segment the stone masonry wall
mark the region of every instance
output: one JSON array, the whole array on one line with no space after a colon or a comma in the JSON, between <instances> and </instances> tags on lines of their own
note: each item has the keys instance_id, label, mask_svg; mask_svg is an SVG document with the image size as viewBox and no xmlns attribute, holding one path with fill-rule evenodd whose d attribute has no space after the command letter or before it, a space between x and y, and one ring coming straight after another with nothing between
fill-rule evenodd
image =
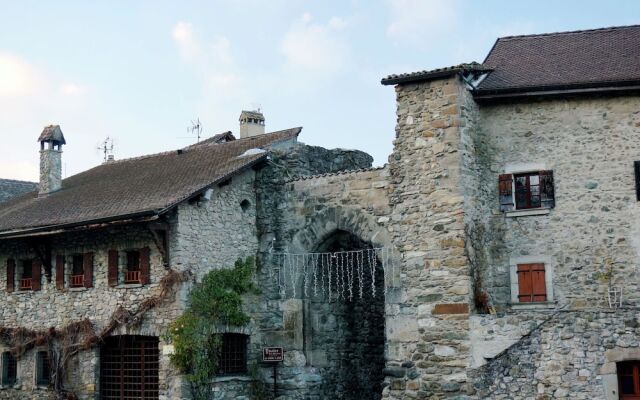
<instances>
[{"instance_id":1,"label":"stone masonry wall","mask_svg":"<svg viewBox=\"0 0 640 400\"><path fill-rule=\"evenodd\" d=\"M384 398L403 399L408 397L423 398L449 398L466 393L466 369L470 359L469 343L470 277L471 268L465 248L465 197L460 185L470 167L464 163L464 156L472 151L463 131L469 117L468 102L464 89L458 77L427 82L411 83L396 86L397 104L396 138L390 164L392 189L390 198L392 209L390 228L394 244L403 254L401 284L404 296L400 302L398 315L389 321L393 327L387 335L389 365L406 368L408 375L392 380Z\"/></svg>"},{"instance_id":2,"label":"stone masonry wall","mask_svg":"<svg viewBox=\"0 0 640 400\"><path fill-rule=\"evenodd\" d=\"M596 272L603 271L604 260L610 257L616 264L612 284L622 287L627 304L636 304L639 299L640 274L637 261L640 254L640 209L636 200L633 162L640 159L640 97L625 97L538 101L525 103L494 105L481 105L480 122L475 140L482 181L478 200L481 205L477 217L482 243L482 280L499 310L510 304L509 258L547 256L552 264L554 297L560 307L585 308L603 305L607 283L594 278ZM514 218L509 218L499 211L497 188L498 176L505 168L537 164L554 172L556 205L549 214Z\"/></svg>"}]
</instances>

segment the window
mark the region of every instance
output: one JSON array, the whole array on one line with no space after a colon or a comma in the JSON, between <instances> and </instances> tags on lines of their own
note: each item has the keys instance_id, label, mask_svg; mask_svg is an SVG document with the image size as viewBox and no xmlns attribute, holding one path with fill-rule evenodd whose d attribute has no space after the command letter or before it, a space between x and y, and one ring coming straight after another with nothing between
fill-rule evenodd
<instances>
[{"instance_id":1,"label":"window","mask_svg":"<svg viewBox=\"0 0 640 400\"><path fill-rule=\"evenodd\" d=\"M81 254L75 254L72 258L71 272L70 287L84 287L84 256Z\"/></svg>"},{"instance_id":2,"label":"window","mask_svg":"<svg viewBox=\"0 0 640 400\"><path fill-rule=\"evenodd\" d=\"M533 263L531 264L517 264L518 284L518 301L523 303L538 302L543 302L547 301L545 277L545 268L543 263Z\"/></svg>"},{"instance_id":3,"label":"window","mask_svg":"<svg viewBox=\"0 0 640 400\"><path fill-rule=\"evenodd\" d=\"M499 193L500 207L501 211L525 210L529 209L552 208L555 206L553 171L536 171L534 172L511 174L503 174L499 176Z\"/></svg>"},{"instance_id":4,"label":"window","mask_svg":"<svg viewBox=\"0 0 640 400\"><path fill-rule=\"evenodd\" d=\"M542 255L530 256L511 257L510 262L511 300L512 306L516 308L537 308L541 307L546 308L550 308L554 307L553 278L553 258Z\"/></svg>"},{"instance_id":5,"label":"window","mask_svg":"<svg viewBox=\"0 0 640 400\"><path fill-rule=\"evenodd\" d=\"M126 264L125 279L125 283L129 284L132 283L140 283L140 252L136 250L132 250L130 251L126 251Z\"/></svg>"},{"instance_id":6,"label":"window","mask_svg":"<svg viewBox=\"0 0 640 400\"><path fill-rule=\"evenodd\" d=\"M36 354L36 386L49 386L51 378L51 372L49 360L49 356L47 351L38 351Z\"/></svg>"},{"instance_id":7,"label":"window","mask_svg":"<svg viewBox=\"0 0 640 400\"><path fill-rule=\"evenodd\" d=\"M247 372L247 348L248 336L243 334L225 333L222 338L222 345L219 363L219 374L242 374Z\"/></svg>"},{"instance_id":8,"label":"window","mask_svg":"<svg viewBox=\"0 0 640 400\"><path fill-rule=\"evenodd\" d=\"M33 275L32 260L25 260L20 261L21 270L20 279L20 284L19 286L20 290L31 290L33 286Z\"/></svg>"},{"instance_id":9,"label":"window","mask_svg":"<svg viewBox=\"0 0 640 400\"><path fill-rule=\"evenodd\" d=\"M17 361L15 357L12 353L8 352L2 352L2 386L11 386L15 384L17 379Z\"/></svg>"},{"instance_id":10,"label":"window","mask_svg":"<svg viewBox=\"0 0 640 400\"><path fill-rule=\"evenodd\" d=\"M620 399L625 400L635 400L640 399L640 361L632 361L628 362L621 362L617 364L617 370L619 386Z\"/></svg>"}]
</instances>

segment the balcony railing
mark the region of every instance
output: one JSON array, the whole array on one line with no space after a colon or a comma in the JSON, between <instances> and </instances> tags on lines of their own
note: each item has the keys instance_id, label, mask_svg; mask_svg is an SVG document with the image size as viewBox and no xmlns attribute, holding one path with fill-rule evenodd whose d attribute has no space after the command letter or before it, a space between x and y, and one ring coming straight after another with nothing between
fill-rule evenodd
<instances>
[{"instance_id":1,"label":"balcony railing","mask_svg":"<svg viewBox=\"0 0 640 400\"><path fill-rule=\"evenodd\" d=\"M131 284L140 283L140 271L125 271L125 284Z\"/></svg>"},{"instance_id":2,"label":"balcony railing","mask_svg":"<svg viewBox=\"0 0 640 400\"><path fill-rule=\"evenodd\" d=\"M71 278L71 287L83 287L84 285L84 275L72 275Z\"/></svg>"},{"instance_id":3,"label":"balcony railing","mask_svg":"<svg viewBox=\"0 0 640 400\"><path fill-rule=\"evenodd\" d=\"M24 279L20 279L20 290L31 290L32 288L32 278L22 278Z\"/></svg>"}]
</instances>

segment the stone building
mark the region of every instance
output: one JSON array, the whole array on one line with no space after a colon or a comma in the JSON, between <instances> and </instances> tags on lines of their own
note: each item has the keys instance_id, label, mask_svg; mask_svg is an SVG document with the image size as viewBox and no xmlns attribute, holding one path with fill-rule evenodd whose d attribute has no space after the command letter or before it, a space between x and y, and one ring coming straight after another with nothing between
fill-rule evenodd
<instances>
[{"instance_id":1,"label":"stone building","mask_svg":"<svg viewBox=\"0 0 640 400\"><path fill-rule=\"evenodd\" d=\"M499 38L484 62L390 76L381 83L395 86L397 101L396 140L387 166L371 169L372 158L362 152L324 149L297 143L300 128L264 134L264 115L242 113L239 140L228 132L183 149L126 160L112 161L57 183L55 169L64 139L59 128L46 128L42 139L40 190L0 205L0 287L6 287L0 323L0 338L17 333L21 327L46 333L84 320L101 339L83 348L69 360L62 384L81 398L123 399L126 389L149 398L188 398L189 394L167 358L172 349L161 334L184 309L189 289L206 271L231 265L239 257L257 255L258 267L255 279L263 292L247 297L244 305L252 320L245 327L227 327L221 334L236 349L235 368L212 378L212 399L250 399L250 382L258 378L270 384L272 367L260 363L263 347L283 347L285 361L277 367L278 395L286 399L632 399L640 397L640 348L638 314L638 204L640 185L640 26ZM37 334L19 357L3 350L1 398L45 398L51 395L51 354ZM125 379L124 356L137 354L134 382ZM168 290L165 277L176 271L189 277ZM156 306L141 315L140 308L161 294ZM258 377L249 374L247 365L257 363Z\"/></svg>"},{"instance_id":2,"label":"stone building","mask_svg":"<svg viewBox=\"0 0 640 400\"><path fill-rule=\"evenodd\" d=\"M6 201L10 199L34 190L37 188L37 184L33 182L24 181L9 179L0 179L0 203Z\"/></svg>"}]
</instances>

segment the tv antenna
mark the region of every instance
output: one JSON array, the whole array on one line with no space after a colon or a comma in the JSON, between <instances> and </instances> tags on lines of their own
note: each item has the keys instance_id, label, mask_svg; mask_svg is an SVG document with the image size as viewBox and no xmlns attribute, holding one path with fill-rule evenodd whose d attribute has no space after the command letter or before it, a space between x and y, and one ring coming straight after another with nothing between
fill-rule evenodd
<instances>
[{"instance_id":1,"label":"tv antenna","mask_svg":"<svg viewBox=\"0 0 640 400\"><path fill-rule=\"evenodd\" d=\"M202 125L198 117L197 119L191 121L191 126L188 127L187 130L193 137L194 133L197 139L197 143L199 143L201 137L202 129Z\"/></svg>"},{"instance_id":2,"label":"tv antenna","mask_svg":"<svg viewBox=\"0 0 640 400\"><path fill-rule=\"evenodd\" d=\"M113 155L114 143L113 139L108 136L107 136L105 140L97 147L97 150L99 150L103 152L103 162L107 162L108 160L113 158Z\"/></svg>"}]
</instances>

